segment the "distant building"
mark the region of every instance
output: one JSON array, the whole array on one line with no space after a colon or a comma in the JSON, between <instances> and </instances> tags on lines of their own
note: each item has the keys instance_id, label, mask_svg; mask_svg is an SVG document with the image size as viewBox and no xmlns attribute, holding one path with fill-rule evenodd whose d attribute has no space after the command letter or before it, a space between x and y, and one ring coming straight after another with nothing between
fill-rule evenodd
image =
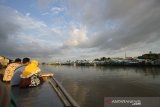
<instances>
[{"instance_id":1,"label":"distant building","mask_svg":"<svg viewBox=\"0 0 160 107\"><path fill-rule=\"evenodd\" d=\"M125 57L126 60L132 60L134 58L130 57Z\"/></svg>"},{"instance_id":2,"label":"distant building","mask_svg":"<svg viewBox=\"0 0 160 107\"><path fill-rule=\"evenodd\" d=\"M154 65L160 65L160 59L158 59L154 61Z\"/></svg>"}]
</instances>

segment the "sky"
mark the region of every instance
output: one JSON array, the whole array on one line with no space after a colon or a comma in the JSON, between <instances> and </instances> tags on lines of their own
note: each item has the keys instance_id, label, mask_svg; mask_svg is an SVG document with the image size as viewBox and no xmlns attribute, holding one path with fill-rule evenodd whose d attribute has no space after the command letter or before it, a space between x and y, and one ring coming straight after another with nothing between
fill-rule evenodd
<instances>
[{"instance_id":1,"label":"sky","mask_svg":"<svg viewBox=\"0 0 160 107\"><path fill-rule=\"evenodd\" d=\"M160 53L160 0L0 0L0 54L9 58L26 57L35 58L44 61L59 61L66 60L87 59L91 60L91 59L103 57L124 57L126 52L127 57L135 57L151 51L155 53Z\"/></svg>"}]
</instances>

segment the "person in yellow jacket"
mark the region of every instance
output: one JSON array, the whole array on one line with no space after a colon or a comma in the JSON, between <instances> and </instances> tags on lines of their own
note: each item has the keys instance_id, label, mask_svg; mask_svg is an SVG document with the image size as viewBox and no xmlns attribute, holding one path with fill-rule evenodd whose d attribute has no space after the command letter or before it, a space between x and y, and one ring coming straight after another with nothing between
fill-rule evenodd
<instances>
[{"instance_id":1,"label":"person in yellow jacket","mask_svg":"<svg viewBox=\"0 0 160 107\"><path fill-rule=\"evenodd\" d=\"M6 69L5 70L3 77L3 81L6 82L6 83L11 81L13 75L15 70L21 65L21 60L22 59L19 58L15 59L15 62L8 65Z\"/></svg>"},{"instance_id":2,"label":"person in yellow jacket","mask_svg":"<svg viewBox=\"0 0 160 107\"><path fill-rule=\"evenodd\" d=\"M32 60L31 63L26 66L21 76L21 78L26 78L30 77L34 74L39 73L41 71L39 67L38 66L38 61L34 60Z\"/></svg>"},{"instance_id":3,"label":"person in yellow jacket","mask_svg":"<svg viewBox=\"0 0 160 107\"><path fill-rule=\"evenodd\" d=\"M39 67L38 66L38 61L36 60L32 60L31 63L26 66L22 74L21 73L21 78L20 87L24 88L25 87L32 87L40 85L43 81L43 80L40 74L41 71Z\"/></svg>"}]
</instances>

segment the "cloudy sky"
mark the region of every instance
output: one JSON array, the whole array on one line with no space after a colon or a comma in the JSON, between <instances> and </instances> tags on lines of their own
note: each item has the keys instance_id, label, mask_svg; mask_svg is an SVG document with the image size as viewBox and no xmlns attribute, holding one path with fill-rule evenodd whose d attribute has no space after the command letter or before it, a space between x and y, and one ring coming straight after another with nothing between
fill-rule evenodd
<instances>
[{"instance_id":1,"label":"cloudy sky","mask_svg":"<svg viewBox=\"0 0 160 107\"><path fill-rule=\"evenodd\" d=\"M0 55L6 56L10 58L22 57L26 57L37 58L41 60L45 60L49 61L53 60L84 59L91 59L98 58L103 56L108 57L124 57L125 53L127 53L127 56L137 56L151 51L156 53L160 53L160 0L0 0Z\"/></svg>"}]
</instances>

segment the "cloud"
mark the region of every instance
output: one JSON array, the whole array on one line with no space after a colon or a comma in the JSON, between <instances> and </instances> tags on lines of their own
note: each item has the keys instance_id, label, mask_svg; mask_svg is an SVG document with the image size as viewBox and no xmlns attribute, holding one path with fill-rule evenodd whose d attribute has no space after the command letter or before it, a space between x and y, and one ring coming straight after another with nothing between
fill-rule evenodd
<instances>
[{"instance_id":1,"label":"cloud","mask_svg":"<svg viewBox=\"0 0 160 107\"><path fill-rule=\"evenodd\" d=\"M26 16L30 16L30 13L26 13Z\"/></svg>"},{"instance_id":2,"label":"cloud","mask_svg":"<svg viewBox=\"0 0 160 107\"><path fill-rule=\"evenodd\" d=\"M14 17L14 14L16 14L16 10L15 12L14 10L12 14L9 10L9 8L5 8L2 6L0 6L0 13L1 17L0 24L0 37L1 37L0 41L2 42L3 41L7 41L5 40L9 37L7 36L10 35L17 33L15 32L22 26L17 25L15 21L17 19L13 18L11 21L10 18L6 15L8 14L9 14ZM8 13L6 14L6 10Z\"/></svg>"},{"instance_id":3,"label":"cloud","mask_svg":"<svg viewBox=\"0 0 160 107\"><path fill-rule=\"evenodd\" d=\"M154 42L156 46L160 45L155 41L160 41L160 21L159 23L160 15L160 2L157 0L151 0L153 1L145 0L100 0L102 1L94 0L89 1L83 0L69 0L69 6L70 14L84 25L86 25L89 30L89 34L90 39L83 44L81 48L95 48L98 50L106 52L111 51L117 50L121 51L121 49L129 49L136 44L139 44L139 47L143 47L145 44L148 48L153 46L149 42ZM110 26L108 23L110 20ZM139 51L141 51L140 48Z\"/></svg>"},{"instance_id":4,"label":"cloud","mask_svg":"<svg viewBox=\"0 0 160 107\"><path fill-rule=\"evenodd\" d=\"M65 9L62 7L54 7L56 6L50 8L52 9L48 10L50 11L44 12L40 15L54 15L55 16L64 12L65 12Z\"/></svg>"},{"instance_id":5,"label":"cloud","mask_svg":"<svg viewBox=\"0 0 160 107\"><path fill-rule=\"evenodd\" d=\"M41 15L48 15L50 13L48 12L44 12L46 13L42 13Z\"/></svg>"},{"instance_id":6,"label":"cloud","mask_svg":"<svg viewBox=\"0 0 160 107\"><path fill-rule=\"evenodd\" d=\"M160 21L159 23L160 15L160 1L158 0L96 0L89 0L91 1L83 0L38 0L38 5L43 8L47 8L47 11L44 13L40 12L41 16L46 15L42 18L37 16L37 18L32 18L28 12L24 15L20 13L16 10L5 6L0 6L0 38L1 36L0 43L1 54L12 56L19 55L27 55L36 57L61 57L66 58L85 56L91 57L92 56L105 56L109 55L113 56L118 54L121 55L125 52L138 53L142 53L145 51L151 50L155 51L159 49L160 41ZM34 16L34 13L31 14Z\"/></svg>"},{"instance_id":7,"label":"cloud","mask_svg":"<svg viewBox=\"0 0 160 107\"><path fill-rule=\"evenodd\" d=\"M64 11L64 8L57 7L53 7L53 9L52 7L50 11L55 14L57 14Z\"/></svg>"},{"instance_id":8,"label":"cloud","mask_svg":"<svg viewBox=\"0 0 160 107\"><path fill-rule=\"evenodd\" d=\"M1 16L0 23L0 49L1 49L0 53L1 55L5 55L9 57L32 57L39 58L44 57L42 58L48 57L55 54L61 54L61 50L58 49L57 46L52 43L56 36L52 36L57 34L49 28L48 27L44 22L36 20L28 16L23 15L21 14L17 11L11 8L3 6L0 6L0 18ZM47 45L46 46L47 43L51 43Z\"/></svg>"},{"instance_id":9,"label":"cloud","mask_svg":"<svg viewBox=\"0 0 160 107\"><path fill-rule=\"evenodd\" d=\"M1 16L0 23L0 39L1 37L0 42L0 44L1 54L2 52L5 56L5 53L9 54L10 53L6 50L10 50L14 52L14 51L10 45L11 45L12 45L12 41L11 40L11 44L8 43L10 42L9 39L14 37L12 36L16 34L17 34L17 33L21 27L21 26L16 23L16 19L15 16L17 13L16 11L12 11L11 13L10 8L5 8L4 6L0 6L0 18ZM15 18L10 19L10 17L8 17L8 14L13 17Z\"/></svg>"},{"instance_id":10,"label":"cloud","mask_svg":"<svg viewBox=\"0 0 160 107\"><path fill-rule=\"evenodd\" d=\"M88 39L86 29L81 27L82 28L74 28L71 30L69 35L71 36L64 42L63 47L71 47L69 48L73 47L72 48L77 46L84 42Z\"/></svg>"}]
</instances>

